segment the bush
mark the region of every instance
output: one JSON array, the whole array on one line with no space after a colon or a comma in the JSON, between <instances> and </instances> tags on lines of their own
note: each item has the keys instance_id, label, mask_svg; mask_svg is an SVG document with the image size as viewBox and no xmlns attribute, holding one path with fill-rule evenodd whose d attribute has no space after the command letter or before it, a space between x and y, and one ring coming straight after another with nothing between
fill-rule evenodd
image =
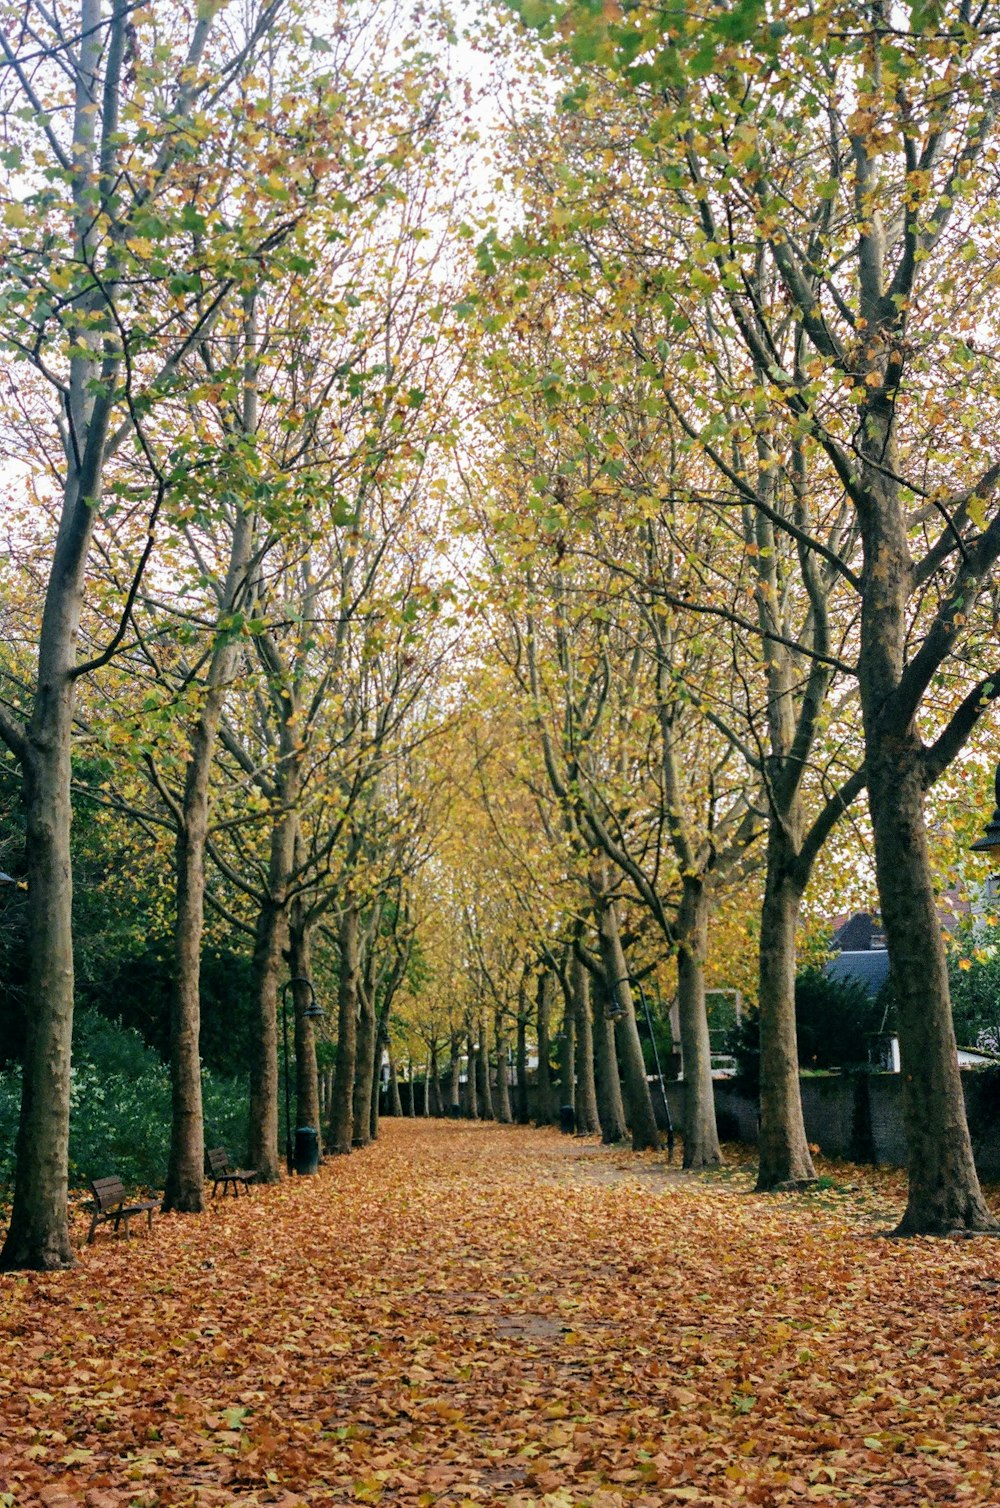
<instances>
[{"instance_id":1,"label":"bush","mask_svg":"<svg viewBox=\"0 0 1000 1508\"><path fill-rule=\"evenodd\" d=\"M835 979L818 967L805 970L795 979L795 994L799 1069L814 1070L853 1067L868 1064L870 1037L884 1028L885 1006L883 998L873 999L862 985L853 980ZM759 1020L756 1013L744 1018L731 1040L731 1050L736 1059L738 1074L757 1090L759 1083Z\"/></svg>"},{"instance_id":2,"label":"bush","mask_svg":"<svg viewBox=\"0 0 1000 1508\"><path fill-rule=\"evenodd\" d=\"M71 1094L70 1185L82 1187L91 1178L117 1173L128 1184L162 1188L167 1166L171 1119L169 1070L134 1030L110 1022L94 1011L80 1011L75 1024ZM209 1144L225 1144L235 1158L245 1160L249 1105L245 1084L203 1071L203 1089L206 1135ZM14 1176L14 1151L20 1095L20 1074L16 1069L0 1073L0 1181L10 1187Z\"/></svg>"},{"instance_id":3,"label":"bush","mask_svg":"<svg viewBox=\"0 0 1000 1508\"><path fill-rule=\"evenodd\" d=\"M959 1045L994 1052L1000 1052L1000 926L968 931L962 938L958 949L949 955L949 981L955 1030Z\"/></svg>"}]
</instances>

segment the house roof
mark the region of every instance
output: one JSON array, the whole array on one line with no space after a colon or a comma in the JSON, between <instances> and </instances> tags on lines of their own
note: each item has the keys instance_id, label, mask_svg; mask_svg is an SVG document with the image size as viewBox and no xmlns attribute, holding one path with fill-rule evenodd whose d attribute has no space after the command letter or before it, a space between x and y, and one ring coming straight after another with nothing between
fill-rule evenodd
<instances>
[{"instance_id":1,"label":"house roof","mask_svg":"<svg viewBox=\"0 0 1000 1508\"><path fill-rule=\"evenodd\" d=\"M869 949L862 951L850 951L837 953L825 966L825 971L830 977L845 980L854 980L863 985L872 997L876 997L887 980L889 972L889 953L883 949Z\"/></svg>"}]
</instances>

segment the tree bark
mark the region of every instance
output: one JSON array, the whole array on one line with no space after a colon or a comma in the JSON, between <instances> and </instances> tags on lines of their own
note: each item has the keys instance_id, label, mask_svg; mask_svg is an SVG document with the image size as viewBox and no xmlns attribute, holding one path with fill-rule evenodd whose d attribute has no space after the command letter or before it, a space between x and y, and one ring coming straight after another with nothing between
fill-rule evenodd
<instances>
[{"instance_id":1,"label":"tree bark","mask_svg":"<svg viewBox=\"0 0 1000 1508\"><path fill-rule=\"evenodd\" d=\"M465 1114L468 1119L479 1120L479 1108L477 1088L477 1051L473 1039L470 1034L467 1038L467 1061Z\"/></svg>"},{"instance_id":2,"label":"tree bark","mask_svg":"<svg viewBox=\"0 0 1000 1508\"><path fill-rule=\"evenodd\" d=\"M312 976L311 933L304 920L293 911L289 936L290 969L293 980L294 1035L296 1072L296 1126L315 1129L321 1157L323 1152L322 1123L319 1092L319 1077L316 1053L315 1021L304 1013L316 1002L310 983Z\"/></svg>"},{"instance_id":3,"label":"tree bark","mask_svg":"<svg viewBox=\"0 0 1000 1508\"><path fill-rule=\"evenodd\" d=\"M45 734L23 765L27 834L29 984L14 1202L0 1263L3 1269L57 1270L74 1263L67 1216L70 1075L74 988L72 937L72 877L70 853L70 736L73 695L67 678L62 699L50 695L44 716Z\"/></svg>"},{"instance_id":4,"label":"tree bark","mask_svg":"<svg viewBox=\"0 0 1000 1508\"><path fill-rule=\"evenodd\" d=\"M487 1023L485 1013L480 1016L479 1031L479 1044L477 1054L477 1084L478 1100L482 1118L486 1120L495 1120L492 1090L490 1080L490 1067Z\"/></svg>"},{"instance_id":5,"label":"tree bark","mask_svg":"<svg viewBox=\"0 0 1000 1508\"><path fill-rule=\"evenodd\" d=\"M430 1096L430 1106L429 1113L433 1116L439 1118L444 1114L442 1103L441 1094L440 1072L437 1040L432 1038L429 1048Z\"/></svg>"},{"instance_id":6,"label":"tree bark","mask_svg":"<svg viewBox=\"0 0 1000 1508\"><path fill-rule=\"evenodd\" d=\"M403 1114L398 1077L394 1058L390 1046L389 1053L389 1112L392 1116L401 1118Z\"/></svg>"},{"instance_id":7,"label":"tree bark","mask_svg":"<svg viewBox=\"0 0 1000 1508\"><path fill-rule=\"evenodd\" d=\"M953 1230L987 1230L995 1225L982 1196L969 1136L950 1003L946 962L926 841L923 781L916 752L892 742L886 748L876 736L868 738L869 800L875 838L876 870L898 1014L904 1115L908 1153L908 1198L899 1233L941 1235Z\"/></svg>"},{"instance_id":8,"label":"tree bark","mask_svg":"<svg viewBox=\"0 0 1000 1508\"><path fill-rule=\"evenodd\" d=\"M391 1067L391 1056L389 1052L389 1023L388 1012L384 1007L378 1017L374 1055L371 1097L370 1130L371 1140L378 1140L381 1112L382 1070L387 1056ZM386 1113L393 1114L390 1103Z\"/></svg>"},{"instance_id":9,"label":"tree bark","mask_svg":"<svg viewBox=\"0 0 1000 1508\"><path fill-rule=\"evenodd\" d=\"M564 1003L563 1022L559 1038L560 1109L566 1105L576 1111L576 1085L575 1070L576 1048L576 1035L574 1005L571 995L567 994Z\"/></svg>"},{"instance_id":10,"label":"tree bark","mask_svg":"<svg viewBox=\"0 0 1000 1508\"><path fill-rule=\"evenodd\" d=\"M356 1054L353 1096L353 1144L357 1147L367 1146L371 1140L371 1108L376 1038L377 1034L375 1008L371 995L369 982L359 976L358 985L359 1009L356 1031Z\"/></svg>"},{"instance_id":11,"label":"tree bark","mask_svg":"<svg viewBox=\"0 0 1000 1508\"><path fill-rule=\"evenodd\" d=\"M678 996L681 1042L684 1070L683 1167L690 1169L701 1169L720 1165L722 1161L715 1116L714 1087L711 1070L711 1048L707 1020L704 969L708 943L709 898L704 879L699 875L687 874L682 881L682 896L677 918L678 964Z\"/></svg>"},{"instance_id":12,"label":"tree bark","mask_svg":"<svg viewBox=\"0 0 1000 1508\"><path fill-rule=\"evenodd\" d=\"M536 1026L538 1065L536 1077L537 1099L535 1110L535 1122L540 1125L552 1124L558 1120L558 1113L551 1069L550 1007L554 979L550 971L546 970L538 976L536 992Z\"/></svg>"},{"instance_id":13,"label":"tree bark","mask_svg":"<svg viewBox=\"0 0 1000 1508\"><path fill-rule=\"evenodd\" d=\"M783 855L787 842L777 822L770 827L765 894L761 912L759 1012L760 1020L760 1110L758 1191L766 1192L786 1183L808 1182L816 1177L807 1142L801 1103L795 1008L796 933L801 896L797 883L788 875Z\"/></svg>"},{"instance_id":14,"label":"tree bark","mask_svg":"<svg viewBox=\"0 0 1000 1508\"><path fill-rule=\"evenodd\" d=\"M621 944L616 903L613 897L603 894L599 901L599 929L600 949L609 998L616 1003L615 1039L621 1070L621 1083L634 1151L658 1148L659 1135L646 1075L645 1063L638 1031L625 957Z\"/></svg>"},{"instance_id":15,"label":"tree bark","mask_svg":"<svg viewBox=\"0 0 1000 1508\"><path fill-rule=\"evenodd\" d=\"M339 924L340 979L338 1001L338 1036L336 1065L334 1079L332 1112L330 1122L330 1150L337 1155L348 1155L352 1148L353 1118L353 1095L356 1055L356 1020L358 993L359 953L359 915L356 901L349 893L344 899Z\"/></svg>"},{"instance_id":16,"label":"tree bark","mask_svg":"<svg viewBox=\"0 0 1000 1508\"><path fill-rule=\"evenodd\" d=\"M494 1022L494 1036L496 1056L496 1118L500 1124L511 1124L513 1119L510 1100L508 1062L508 1049L502 1012L497 1009Z\"/></svg>"},{"instance_id":17,"label":"tree bark","mask_svg":"<svg viewBox=\"0 0 1000 1508\"><path fill-rule=\"evenodd\" d=\"M448 1108L450 1116L458 1116L461 1112L462 1107L461 1090L461 1075L460 1054L461 1038L457 1033L451 1032L450 1047L448 1092Z\"/></svg>"},{"instance_id":18,"label":"tree bark","mask_svg":"<svg viewBox=\"0 0 1000 1508\"><path fill-rule=\"evenodd\" d=\"M527 1074L527 1019L522 1011L517 1017L516 1036L516 1113L517 1123L521 1125L530 1125Z\"/></svg>"},{"instance_id":19,"label":"tree bark","mask_svg":"<svg viewBox=\"0 0 1000 1508\"><path fill-rule=\"evenodd\" d=\"M578 1133L591 1134L599 1132L601 1127L598 1111L594 1066L594 1030L591 1008L589 975L585 966L574 950L570 959L570 984L572 993L575 1025L576 1124Z\"/></svg>"},{"instance_id":20,"label":"tree bark","mask_svg":"<svg viewBox=\"0 0 1000 1508\"><path fill-rule=\"evenodd\" d=\"M288 890L295 867L299 820L297 806L300 793L300 780L296 757L296 699L283 687L281 724L279 732L281 763L277 781L282 805L271 830L266 897L258 913L252 968L252 989L255 1015L250 1058L250 1165L258 1170L258 1181L270 1183L280 1180L282 1160L279 1148L278 1106L279 1080L277 1014L285 947L289 941ZM317 1121L299 1121L304 1125L320 1125ZM299 972L293 965L293 977Z\"/></svg>"},{"instance_id":21,"label":"tree bark","mask_svg":"<svg viewBox=\"0 0 1000 1508\"><path fill-rule=\"evenodd\" d=\"M278 995L287 933L287 909L282 899L275 899L273 890L259 908L251 973L251 990L255 1015L250 1047L250 1116L249 1137L250 1165L256 1168L260 1182L277 1182L281 1176L281 1158L279 1152L278 1102L279 1086L277 1032ZM272 837L272 868L274 842Z\"/></svg>"},{"instance_id":22,"label":"tree bark","mask_svg":"<svg viewBox=\"0 0 1000 1508\"><path fill-rule=\"evenodd\" d=\"M602 981L595 1004L593 1030L597 1104L602 1140L607 1145L624 1140L628 1134L615 1042L614 1023L606 1016L606 987Z\"/></svg>"}]
</instances>

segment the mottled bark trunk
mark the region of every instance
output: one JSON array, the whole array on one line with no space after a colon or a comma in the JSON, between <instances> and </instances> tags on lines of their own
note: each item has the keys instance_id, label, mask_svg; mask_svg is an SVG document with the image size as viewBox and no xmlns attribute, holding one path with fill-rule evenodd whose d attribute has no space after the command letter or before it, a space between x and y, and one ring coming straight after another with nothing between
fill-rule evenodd
<instances>
[{"instance_id":1,"label":"mottled bark trunk","mask_svg":"<svg viewBox=\"0 0 1000 1508\"><path fill-rule=\"evenodd\" d=\"M601 955L609 997L616 1005L615 1037L621 1072L621 1087L634 1150L639 1151L659 1147L659 1135L648 1084L624 953L621 945L616 904L612 897L603 896L599 908L599 934Z\"/></svg>"},{"instance_id":2,"label":"mottled bark trunk","mask_svg":"<svg viewBox=\"0 0 1000 1508\"><path fill-rule=\"evenodd\" d=\"M512 1124L512 1113L509 1088L508 1049L505 1026L502 1012L497 1011L494 1023L494 1036L496 1056L496 1082L495 1111L497 1120L502 1124Z\"/></svg>"},{"instance_id":3,"label":"mottled bark trunk","mask_svg":"<svg viewBox=\"0 0 1000 1508\"><path fill-rule=\"evenodd\" d=\"M455 1116L459 1115L462 1109L461 1086L461 1069L460 1056L461 1038L453 1032L450 1039L449 1073L448 1086L448 1110L450 1115Z\"/></svg>"},{"instance_id":4,"label":"mottled bark trunk","mask_svg":"<svg viewBox=\"0 0 1000 1508\"><path fill-rule=\"evenodd\" d=\"M441 1092L440 1071L437 1042L432 1040L429 1050L430 1080L430 1102L429 1113L435 1117L442 1117L443 1111Z\"/></svg>"},{"instance_id":5,"label":"mottled bark trunk","mask_svg":"<svg viewBox=\"0 0 1000 1508\"><path fill-rule=\"evenodd\" d=\"M394 1059L390 1047L389 1054L389 1114L395 1117L402 1117L403 1109L400 1096L398 1076Z\"/></svg>"},{"instance_id":6,"label":"mottled bark trunk","mask_svg":"<svg viewBox=\"0 0 1000 1508\"><path fill-rule=\"evenodd\" d=\"M411 1057L407 1059L407 1073L409 1094L406 1109L407 1116L411 1118L415 1118L417 1113L416 1106L416 1081L413 1061Z\"/></svg>"},{"instance_id":7,"label":"mottled bark trunk","mask_svg":"<svg viewBox=\"0 0 1000 1508\"><path fill-rule=\"evenodd\" d=\"M527 1021L525 1015L521 1014L517 1017L516 1038L516 1091L515 1098L517 1123L523 1125L530 1125L527 1073L528 1054L527 1049Z\"/></svg>"},{"instance_id":8,"label":"mottled bark trunk","mask_svg":"<svg viewBox=\"0 0 1000 1508\"><path fill-rule=\"evenodd\" d=\"M806 1182L816 1177L806 1138L801 1102L795 1010L796 932L801 895L797 883L788 877L785 862L786 841L777 824L772 824L768 845L767 872L761 918L759 965L760 1070L760 1110L758 1191L766 1192L782 1184Z\"/></svg>"},{"instance_id":9,"label":"mottled bark trunk","mask_svg":"<svg viewBox=\"0 0 1000 1508\"><path fill-rule=\"evenodd\" d=\"M594 1029L591 1010L589 975L585 965L574 953L570 961L570 981L573 999L575 1030L576 1121L578 1133L596 1134L601 1128L598 1111L594 1064Z\"/></svg>"},{"instance_id":10,"label":"mottled bark trunk","mask_svg":"<svg viewBox=\"0 0 1000 1508\"><path fill-rule=\"evenodd\" d=\"M283 810L271 832L268 873L268 893L258 915L252 964L252 992L254 1015L250 1053L250 1161L262 1182L276 1182L282 1174L278 1142L278 996L284 964L284 950L288 941L288 886L294 867L298 817L293 808L298 795L297 782L283 794Z\"/></svg>"},{"instance_id":11,"label":"mottled bark trunk","mask_svg":"<svg viewBox=\"0 0 1000 1508\"><path fill-rule=\"evenodd\" d=\"M282 1175L278 1144L278 1072L277 1027L278 995L284 964L283 952L287 938L287 911L284 901L268 897L258 912L251 972L251 991L254 1015L250 1045L250 1109L249 1142L250 1164L257 1169L261 1182L277 1182Z\"/></svg>"},{"instance_id":12,"label":"mottled bark trunk","mask_svg":"<svg viewBox=\"0 0 1000 1508\"><path fill-rule=\"evenodd\" d=\"M347 1155L351 1152L353 1129L353 1092L356 1056L356 1019L358 995L359 953L359 920L357 904L347 896L340 918L338 935L340 975L338 1002L338 1036L329 1142L331 1152L337 1155Z\"/></svg>"},{"instance_id":13,"label":"mottled bark trunk","mask_svg":"<svg viewBox=\"0 0 1000 1508\"><path fill-rule=\"evenodd\" d=\"M71 752L79 631L87 562L101 501L106 446L120 363L92 322L83 329L70 322L69 386L64 396L69 434L65 449L65 479L58 531L45 594L31 719L26 729L4 711L3 738L20 762L25 783L29 977L14 1200L0 1261L0 1269L55 1270L73 1265L67 1213L71 1050L74 1001L71 847ZM113 6L107 28L100 0L81 0L74 65L75 91L72 132L73 259L92 266L105 231L99 228L98 120L107 132L117 115L127 16L124 6ZM76 306L90 314L101 309L108 294L94 287ZM103 81L98 72L107 46ZM102 144L115 156L110 138Z\"/></svg>"},{"instance_id":14,"label":"mottled bark trunk","mask_svg":"<svg viewBox=\"0 0 1000 1508\"><path fill-rule=\"evenodd\" d=\"M209 779L221 699L209 695L209 700L195 730L186 775L182 820L176 846L177 906L174 935L174 977L171 1003L170 1056L172 1094L172 1128L163 1209L194 1213L204 1209L204 1136L200 1049L200 960L204 913L204 865L209 806Z\"/></svg>"},{"instance_id":15,"label":"mottled bark trunk","mask_svg":"<svg viewBox=\"0 0 1000 1508\"><path fill-rule=\"evenodd\" d=\"M378 1139L381 1108L382 1072L389 1040L387 1015L383 1012L379 1016L377 1028L374 1055L374 1069L372 1077L369 1130L372 1141Z\"/></svg>"},{"instance_id":16,"label":"mottled bark trunk","mask_svg":"<svg viewBox=\"0 0 1000 1508\"><path fill-rule=\"evenodd\" d=\"M552 995L555 982L553 977L547 970L538 977L536 995L536 1028L538 1059L536 1079L537 1090L535 1112L535 1119L538 1125L552 1124L558 1120L557 1100L553 1083L550 1058L551 1048L550 1016Z\"/></svg>"},{"instance_id":17,"label":"mottled bark trunk","mask_svg":"<svg viewBox=\"0 0 1000 1508\"><path fill-rule=\"evenodd\" d=\"M576 1111L576 1080L575 1073L576 1039L575 1016L571 999L566 1002L559 1042L560 1083L559 1087L560 1107L567 1106Z\"/></svg>"},{"instance_id":18,"label":"mottled bark trunk","mask_svg":"<svg viewBox=\"0 0 1000 1508\"><path fill-rule=\"evenodd\" d=\"M614 1027L606 1012L607 994L606 988L603 984L598 988L595 1002L593 1029L597 1107L603 1143L610 1144L624 1140L628 1133L617 1057Z\"/></svg>"},{"instance_id":19,"label":"mottled bark trunk","mask_svg":"<svg viewBox=\"0 0 1000 1508\"><path fill-rule=\"evenodd\" d=\"M486 1120L495 1120L490 1072L489 1042L485 1014L480 1022L477 1058L477 1091L481 1117Z\"/></svg>"},{"instance_id":20,"label":"mottled bark trunk","mask_svg":"<svg viewBox=\"0 0 1000 1508\"><path fill-rule=\"evenodd\" d=\"M55 1270L74 1264L67 1214L70 1077L74 989L72 938L72 883L70 849L70 731L73 700L68 680L59 706L51 708L45 737L24 766L24 798L27 821L28 936L29 974L25 1048L20 1115L16 1149L16 1183L11 1221L0 1260L3 1269Z\"/></svg>"},{"instance_id":21,"label":"mottled bark trunk","mask_svg":"<svg viewBox=\"0 0 1000 1508\"><path fill-rule=\"evenodd\" d=\"M316 1053L315 1031L316 1021L304 1013L315 1004L315 996L310 983L312 976L311 935L300 916L293 916L289 937L290 970L294 981L292 992L295 1020L294 1033L296 1076L296 1126L316 1130L321 1157L323 1152L322 1123L319 1090L319 1076Z\"/></svg>"},{"instance_id":22,"label":"mottled bark trunk","mask_svg":"<svg viewBox=\"0 0 1000 1508\"><path fill-rule=\"evenodd\" d=\"M363 981L359 979L359 1011L356 1030L356 1053L353 1098L353 1144L357 1147L367 1146L371 1139L371 1105L377 1028L375 1008L369 989Z\"/></svg>"},{"instance_id":23,"label":"mottled bark trunk","mask_svg":"<svg viewBox=\"0 0 1000 1508\"><path fill-rule=\"evenodd\" d=\"M467 1039L467 1062L465 1112L466 1118L474 1120L479 1120L479 1106L477 1088L477 1053L475 1043L470 1035Z\"/></svg>"},{"instance_id":24,"label":"mottled bark trunk","mask_svg":"<svg viewBox=\"0 0 1000 1508\"><path fill-rule=\"evenodd\" d=\"M874 748L871 739L868 746L870 804L875 840L876 868L899 1027L904 1119L908 1152L908 1200L899 1229L901 1233L939 1235L956 1229L983 1230L995 1224L983 1200L969 1135L952 1018L945 956L926 841L923 786L917 758L902 747Z\"/></svg>"},{"instance_id":25,"label":"mottled bark trunk","mask_svg":"<svg viewBox=\"0 0 1000 1508\"><path fill-rule=\"evenodd\" d=\"M711 1070L711 1050L706 1009L704 969L708 943L709 899L701 876L684 876L681 902L677 915L678 965L678 998L684 1077L683 1166L692 1170L718 1166L722 1161L715 1116L714 1088Z\"/></svg>"}]
</instances>

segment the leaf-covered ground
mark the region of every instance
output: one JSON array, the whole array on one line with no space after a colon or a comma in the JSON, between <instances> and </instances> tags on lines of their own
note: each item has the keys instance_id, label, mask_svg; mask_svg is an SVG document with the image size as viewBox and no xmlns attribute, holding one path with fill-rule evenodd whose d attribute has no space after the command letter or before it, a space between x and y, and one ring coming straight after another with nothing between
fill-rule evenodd
<instances>
[{"instance_id":1,"label":"leaf-covered ground","mask_svg":"<svg viewBox=\"0 0 1000 1508\"><path fill-rule=\"evenodd\" d=\"M999 1243L875 1240L899 1185L891 1179L851 1190L754 1198L745 1173L705 1178L666 1174L663 1157L636 1158L548 1132L405 1121L385 1124L378 1146L248 1199L217 1201L205 1218L162 1217L128 1243L105 1232L71 1273L0 1278L0 1503L55 1508L208 1504L561 1505L846 1503L906 1506L1000 1502Z\"/></svg>"}]
</instances>

